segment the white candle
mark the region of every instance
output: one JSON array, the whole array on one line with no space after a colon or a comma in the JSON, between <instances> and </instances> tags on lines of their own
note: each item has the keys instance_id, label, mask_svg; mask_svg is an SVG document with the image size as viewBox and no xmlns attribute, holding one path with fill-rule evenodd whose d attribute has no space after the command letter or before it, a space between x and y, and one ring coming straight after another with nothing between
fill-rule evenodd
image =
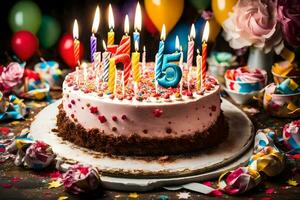
<instances>
[{"instance_id":1,"label":"white candle","mask_svg":"<svg viewBox=\"0 0 300 200\"><path fill-rule=\"evenodd\" d=\"M143 50L142 59L143 73L146 69L146 48L144 45Z\"/></svg>"}]
</instances>

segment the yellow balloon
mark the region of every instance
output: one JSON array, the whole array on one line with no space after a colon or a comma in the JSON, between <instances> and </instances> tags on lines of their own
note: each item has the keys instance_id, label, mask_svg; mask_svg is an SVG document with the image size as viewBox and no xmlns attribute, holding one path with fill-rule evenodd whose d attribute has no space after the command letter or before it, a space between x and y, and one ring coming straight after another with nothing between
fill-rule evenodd
<instances>
[{"instance_id":1,"label":"yellow balloon","mask_svg":"<svg viewBox=\"0 0 300 200\"><path fill-rule=\"evenodd\" d=\"M145 8L150 18L157 29L161 31L163 24L167 25L166 26L166 33L167 33L172 30L172 29L176 24L180 18L182 14L184 6L184 0L144 0L145 6Z\"/></svg>"},{"instance_id":2,"label":"yellow balloon","mask_svg":"<svg viewBox=\"0 0 300 200\"><path fill-rule=\"evenodd\" d=\"M231 12L234 5L236 4L237 0L212 0L212 10L216 19L217 23L218 22L221 26L225 20L229 17L229 12Z\"/></svg>"}]
</instances>

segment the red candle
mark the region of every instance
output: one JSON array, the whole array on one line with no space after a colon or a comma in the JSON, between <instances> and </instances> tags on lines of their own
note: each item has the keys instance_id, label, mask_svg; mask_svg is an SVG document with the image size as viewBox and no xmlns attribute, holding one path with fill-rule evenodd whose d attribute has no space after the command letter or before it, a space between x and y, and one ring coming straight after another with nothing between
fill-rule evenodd
<instances>
[{"instance_id":1,"label":"red candle","mask_svg":"<svg viewBox=\"0 0 300 200\"><path fill-rule=\"evenodd\" d=\"M121 55L116 55L115 58L115 62L118 63L123 63L124 69L124 78L123 76L124 85L127 85L129 78L131 70L131 63L130 56L127 54L119 54Z\"/></svg>"},{"instance_id":2,"label":"red candle","mask_svg":"<svg viewBox=\"0 0 300 200\"><path fill-rule=\"evenodd\" d=\"M129 35L128 37L129 29L129 20L128 15L126 15L124 24L124 28L125 36L124 34L119 45L116 52L116 55L125 54L126 54L130 55L131 47L131 40Z\"/></svg>"},{"instance_id":3,"label":"red candle","mask_svg":"<svg viewBox=\"0 0 300 200\"><path fill-rule=\"evenodd\" d=\"M207 45L206 43L208 39L209 31L209 22L207 21L205 25L203 34L202 39L202 84L203 82L202 86L205 86L206 71L206 67L207 51Z\"/></svg>"}]
</instances>

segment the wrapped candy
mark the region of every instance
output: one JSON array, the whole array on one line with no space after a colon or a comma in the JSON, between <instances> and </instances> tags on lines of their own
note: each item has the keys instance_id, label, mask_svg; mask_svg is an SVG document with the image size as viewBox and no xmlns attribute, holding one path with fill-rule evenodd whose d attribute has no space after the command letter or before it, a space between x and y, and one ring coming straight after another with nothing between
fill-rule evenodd
<instances>
[{"instance_id":1,"label":"wrapped candy","mask_svg":"<svg viewBox=\"0 0 300 200\"><path fill-rule=\"evenodd\" d=\"M7 98L4 97L2 92L0 92L0 122L1 120L14 119L23 119L26 114L28 113L27 110L26 106L21 99L17 98L15 95L11 95Z\"/></svg>"},{"instance_id":2,"label":"wrapped candy","mask_svg":"<svg viewBox=\"0 0 300 200\"><path fill-rule=\"evenodd\" d=\"M300 92L300 88L299 85L292 79L288 78L282 82L278 85L277 85L276 89L276 93L283 94L293 94L298 93Z\"/></svg>"},{"instance_id":3,"label":"wrapped candy","mask_svg":"<svg viewBox=\"0 0 300 200\"><path fill-rule=\"evenodd\" d=\"M82 164L77 164L72 166L71 166L66 173L64 173L62 177L62 181L66 190L72 193L77 194L92 191L98 188L100 184L100 178L96 170L89 166L81 165Z\"/></svg>"},{"instance_id":4,"label":"wrapped candy","mask_svg":"<svg viewBox=\"0 0 300 200\"><path fill-rule=\"evenodd\" d=\"M284 143L287 147L289 150L298 149L299 151L300 147L300 120L296 120L298 121L294 121L285 125L283 129L283 137Z\"/></svg>"},{"instance_id":5,"label":"wrapped candy","mask_svg":"<svg viewBox=\"0 0 300 200\"><path fill-rule=\"evenodd\" d=\"M47 144L41 141L36 141L30 145L31 146L27 148L26 153L24 156L23 161L24 166L35 170L39 170L45 168L50 165L50 163L54 160L55 156L55 155L53 152L51 147Z\"/></svg>"},{"instance_id":6,"label":"wrapped candy","mask_svg":"<svg viewBox=\"0 0 300 200\"><path fill-rule=\"evenodd\" d=\"M34 70L40 75L41 79L45 80L50 86L52 88L58 87L61 83L62 72L59 68L59 64L57 62L53 61L44 61L35 65Z\"/></svg>"}]
</instances>

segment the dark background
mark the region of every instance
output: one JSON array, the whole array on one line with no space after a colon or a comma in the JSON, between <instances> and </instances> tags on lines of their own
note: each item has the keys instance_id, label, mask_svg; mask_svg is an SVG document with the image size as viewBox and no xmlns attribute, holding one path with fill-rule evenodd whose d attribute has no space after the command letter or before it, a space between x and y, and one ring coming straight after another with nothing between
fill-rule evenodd
<instances>
[{"instance_id":1,"label":"dark background","mask_svg":"<svg viewBox=\"0 0 300 200\"><path fill-rule=\"evenodd\" d=\"M60 24L62 34L67 33L72 33L74 19L77 18L79 24L80 34L79 36L85 47L85 59L89 59L89 40L91 33L91 29L96 5L100 5L101 15L101 19L98 31L98 49L102 50L102 39L106 41L108 28L108 21L107 16L108 4L111 3L113 7L115 18L115 43L119 42L123 34L123 27L126 9L130 6L133 6L135 11L137 0L63 0L59 1L49 0L33 0L40 8L43 15L48 15L54 17ZM0 3L0 56L0 63L4 65L11 61L13 54L11 50L10 40L13 34L9 26L8 21L9 13L14 4L19 1L13 0L1 0ZM142 23L141 40L141 47L147 42L147 59L154 61L154 54L157 50L160 36L159 33L153 35L144 28L145 23ZM200 15L186 0L185 2L184 10L180 20L192 24ZM61 61L57 50L57 43L51 50L45 50L40 47L40 55L43 56L46 60L53 59ZM130 32L133 33L134 13L128 13L130 17ZM140 1L142 12L146 12L142 0ZM39 55L35 55L30 61L39 59ZM118 17L117 13L121 14ZM114 12L118 10L120 12Z\"/></svg>"}]
</instances>

